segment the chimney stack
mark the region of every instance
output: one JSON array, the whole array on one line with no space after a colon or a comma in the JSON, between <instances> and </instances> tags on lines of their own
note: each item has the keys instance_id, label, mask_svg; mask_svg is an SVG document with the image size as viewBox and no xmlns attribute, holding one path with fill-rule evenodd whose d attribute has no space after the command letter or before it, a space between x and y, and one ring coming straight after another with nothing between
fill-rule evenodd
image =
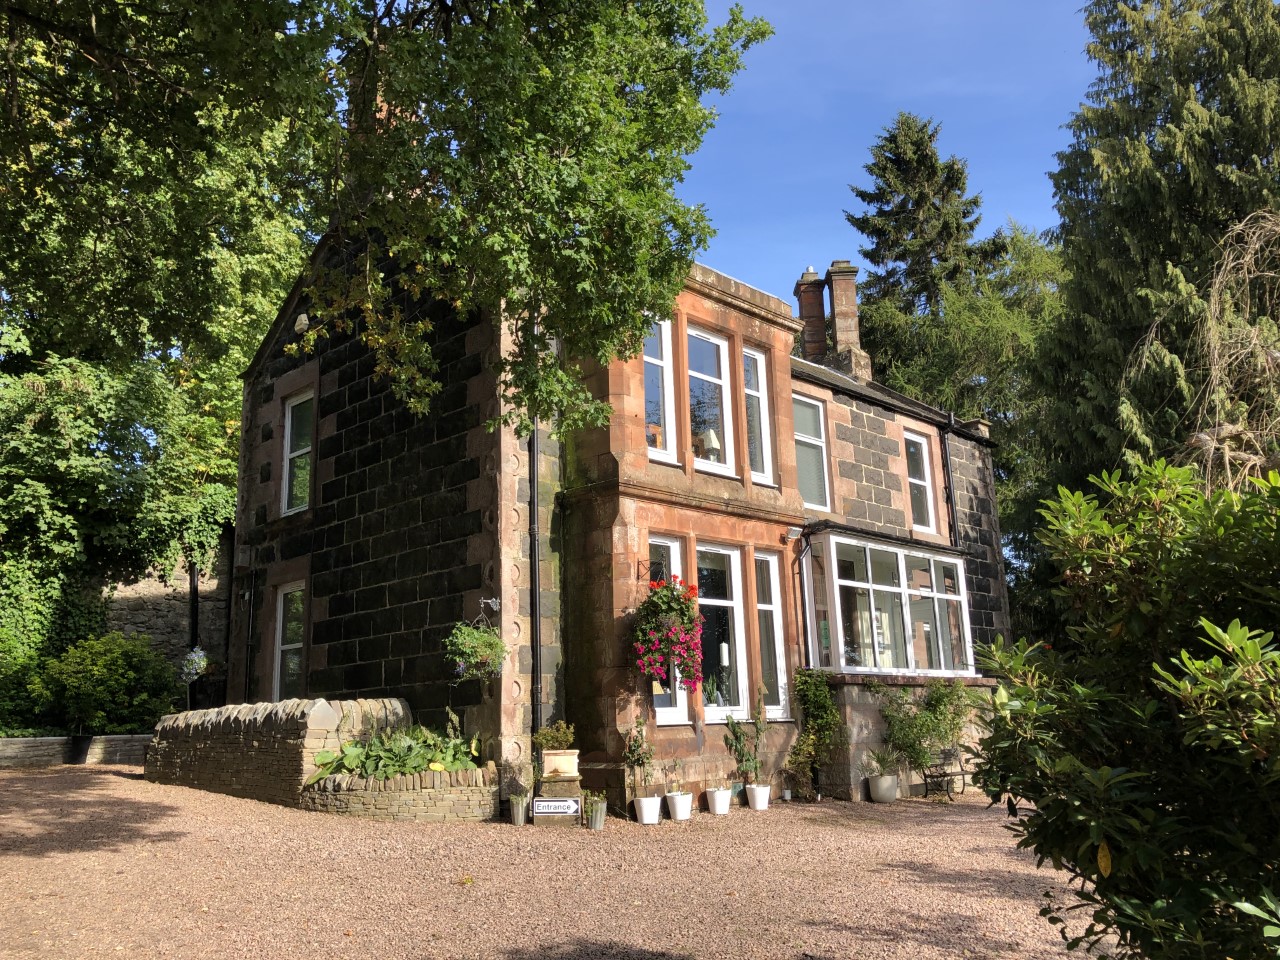
<instances>
[{"instance_id":1,"label":"chimney stack","mask_svg":"<svg viewBox=\"0 0 1280 960\"><path fill-rule=\"evenodd\" d=\"M826 274L825 285L830 292L831 314L834 344L835 364L844 372L864 381L872 380L871 359L861 346L856 287L857 268L847 260L838 260L832 262ZM808 360L808 322L805 324L806 356ZM802 307L801 318L805 318Z\"/></svg>"},{"instance_id":2,"label":"chimney stack","mask_svg":"<svg viewBox=\"0 0 1280 960\"><path fill-rule=\"evenodd\" d=\"M799 316L803 324L802 339L802 355L804 359L820 364L827 353L827 323L823 298L824 282L810 265L796 283L793 293L798 302Z\"/></svg>"}]
</instances>

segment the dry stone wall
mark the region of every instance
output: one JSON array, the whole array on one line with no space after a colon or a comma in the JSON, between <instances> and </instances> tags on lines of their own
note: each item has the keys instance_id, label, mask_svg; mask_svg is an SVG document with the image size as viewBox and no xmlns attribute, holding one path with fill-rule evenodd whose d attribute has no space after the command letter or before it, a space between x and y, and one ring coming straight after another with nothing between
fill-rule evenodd
<instances>
[{"instance_id":1,"label":"dry stone wall","mask_svg":"<svg viewBox=\"0 0 1280 960\"><path fill-rule=\"evenodd\" d=\"M103 735L91 737L87 744L76 744L71 737L12 738L0 739L0 768L17 767L44 767L72 763L142 765L151 736L147 735Z\"/></svg>"},{"instance_id":2,"label":"dry stone wall","mask_svg":"<svg viewBox=\"0 0 1280 960\"><path fill-rule=\"evenodd\" d=\"M412 721L408 705L401 699L337 701L295 699L271 703L246 704L174 714L160 719L147 756L146 777L151 782L174 784L295 807L300 806L303 786L315 769L314 756L323 749L336 750L342 742L379 729L406 725Z\"/></svg>"},{"instance_id":3,"label":"dry stone wall","mask_svg":"<svg viewBox=\"0 0 1280 960\"><path fill-rule=\"evenodd\" d=\"M491 760L484 768L464 771L446 772L427 771L419 774L400 776L381 781L343 775L325 778L303 792L300 805L307 810L382 820L418 820L427 822L497 819L499 811L499 780L495 765Z\"/></svg>"}]
</instances>

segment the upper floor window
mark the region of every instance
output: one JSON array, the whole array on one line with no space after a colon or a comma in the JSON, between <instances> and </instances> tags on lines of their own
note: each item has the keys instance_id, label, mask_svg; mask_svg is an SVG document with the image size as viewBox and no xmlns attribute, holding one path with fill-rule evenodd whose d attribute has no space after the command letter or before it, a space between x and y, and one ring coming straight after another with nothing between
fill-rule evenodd
<instances>
[{"instance_id":1,"label":"upper floor window","mask_svg":"<svg viewBox=\"0 0 1280 960\"><path fill-rule=\"evenodd\" d=\"M821 403L793 394L793 406L798 483L804 504L808 507L825 511L830 509L827 481L827 458L823 407Z\"/></svg>"},{"instance_id":2,"label":"upper floor window","mask_svg":"<svg viewBox=\"0 0 1280 960\"><path fill-rule=\"evenodd\" d=\"M282 491L282 512L286 514L303 510L309 506L311 486L313 429L314 425L314 396L310 392L288 399L285 408L284 441L284 481Z\"/></svg>"},{"instance_id":3,"label":"upper floor window","mask_svg":"<svg viewBox=\"0 0 1280 960\"><path fill-rule=\"evenodd\" d=\"M932 533L936 530L928 440L922 436L904 432L904 443L906 455L912 526L914 530Z\"/></svg>"},{"instance_id":4,"label":"upper floor window","mask_svg":"<svg viewBox=\"0 0 1280 960\"><path fill-rule=\"evenodd\" d=\"M727 401L729 393L729 354L727 341L707 333L690 329L687 336L689 376L690 428L695 465L698 469L732 476L734 472L733 440L731 408Z\"/></svg>"},{"instance_id":5,"label":"upper floor window","mask_svg":"<svg viewBox=\"0 0 1280 960\"><path fill-rule=\"evenodd\" d=\"M743 375L746 415L746 430L749 466L753 481L760 484L773 485L773 476L766 364L764 355L758 351L743 348Z\"/></svg>"},{"instance_id":6,"label":"upper floor window","mask_svg":"<svg viewBox=\"0 0 1280 960\"><path fill-rule=\"evenodd\" d=\"M273 700L280 700L301 697L305 690L303 674L303 644L305 628L305 582L295 582L281 587L278 592L278 602L276 632L276 652L273 685Z\"/></svg>"},{"instance_id":7,"label":"upper floor window","mask_svg":"<svg viewBox=\"0 0 1280 960\"><path fill-rule=\"evenodd\" d=\"M674 406L674 384L672 372L671 326L669 321L654 322L644 344L645 432L650 459L671 462L676 462L675 434L673 414Z\"/></svg>"}]
</instances>

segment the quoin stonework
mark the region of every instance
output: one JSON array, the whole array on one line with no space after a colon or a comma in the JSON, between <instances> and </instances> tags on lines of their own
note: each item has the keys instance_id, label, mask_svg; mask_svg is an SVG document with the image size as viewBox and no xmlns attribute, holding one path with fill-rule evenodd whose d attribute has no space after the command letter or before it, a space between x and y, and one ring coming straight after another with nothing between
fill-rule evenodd
<instances>
[{"instance_id":1,"label":"quoin stonework","mask_svg":"<svg viewBox=\"0 0 1280 960\"><path fill-rule=\"evenodd\" d=\"M228 682L229 701L268 702L291 698L403 698L418 719L441 727L449 707L481 738L483 759L518 769L529 761L534 633L538 636L543 721L565 718L576 725L585 786L604 787L619 801L629 787L621 762L623 737L638 716L646 725L660 771L680 761L680 778L693 786L731 776L735 763L722 744L725 724L763 704L772 724L764 752L766 777L777 774L795 733L788 687L801 666L827 671L849 728L848 753L827 771L824 793L858 796L857 761L879 742L878 713L864 692L868 678L918 687L934 676L979 683L973 645L1008 629L988 431L876 384L859 338L855 267L837 260L824 274L805 270L794 289L798 307L702 266L694 266L669 316L654 322L641 356L584 371L591 391L614 407L609 426L554 439L545 429L538 437L539 565L534 578L529 549L529 442L484 425L500 412L494 367L504 343L492 318L458 315L443 303L401 305L429 313L442 387L427 417L415 417L373 373L373 356L353 337L322 339L313 354L290 355L306 305L299 284L246 375ZM674 574L699 587L705 686L695 694L639 676L631 649L631 614L654 582ZM457 621L474 619L490 597L509 655L498 680L458 684L440 643Z\"/></svg>"}]
</instances>

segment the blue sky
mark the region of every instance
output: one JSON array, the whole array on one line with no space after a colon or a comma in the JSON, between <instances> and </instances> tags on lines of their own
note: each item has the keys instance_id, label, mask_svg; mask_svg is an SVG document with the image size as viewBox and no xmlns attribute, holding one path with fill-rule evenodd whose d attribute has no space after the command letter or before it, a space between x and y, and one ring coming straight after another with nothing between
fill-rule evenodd
<instances>
[{"instance_id":1,"label":"blue sky","mask_svg":"<svg viewBox=\"0 0 1280 960\"><path fill-rule=\"evenodd\" d=\"M1077 0L787 0L741 0L747 14L763 16L774 25L775 37L747 53L746 67L729 95L716 101L721 116L697 154L679 194L688 202L705 203L718 234L699 261L790 302L794 282L810 263L822 273L832 260L848 258L857 263L862 239L844 220L843 210L857 208L848 184L866 185L870 145L901 109L941 121L940 152L967 160L970 190L983 196L981 233L989 233L1011 218L1040 231L1057 223L1047 172L1057 165L1053 154L1068 143L1063 125L1079 104L1097 71L1083 55L1087 37ZM712 23L722 22L730 4L725 0L707 0Z\"/></svg>"}]
</instances>

